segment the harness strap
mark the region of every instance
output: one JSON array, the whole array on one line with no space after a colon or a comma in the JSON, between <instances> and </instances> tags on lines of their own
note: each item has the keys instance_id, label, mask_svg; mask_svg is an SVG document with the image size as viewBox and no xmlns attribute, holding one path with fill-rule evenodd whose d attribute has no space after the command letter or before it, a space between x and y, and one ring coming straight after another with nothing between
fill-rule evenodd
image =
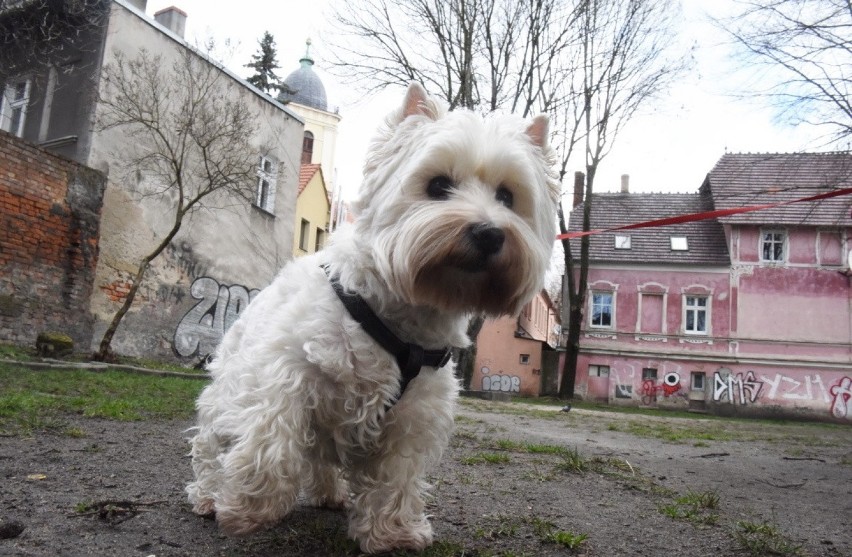
<instances>
[{"instance_id":1,"label":"harness strap","mask_svg":"<svg viewBox=\"0 0 852 557\"><path fill-rule=\"evenodd\" d=\"M400 391L396 401L402 397L408 384L416 377L424 366L439 368L444 366L449 360L451 356L451 347L438 350L426 350L418 344L404 342L395 335L379 318L360 295L347 292L340 283L337 277L331 276L329 269L324 264L323 268L334 291L351 316L379 345L396 359L401 374L400 381Z\"/></svg>"}]
</instances>

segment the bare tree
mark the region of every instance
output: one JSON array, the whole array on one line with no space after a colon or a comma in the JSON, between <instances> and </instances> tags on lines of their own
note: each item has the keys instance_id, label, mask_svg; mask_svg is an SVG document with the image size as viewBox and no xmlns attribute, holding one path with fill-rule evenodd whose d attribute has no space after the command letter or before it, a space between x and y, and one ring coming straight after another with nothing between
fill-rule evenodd
<instances>
[{"instance_id":1,"label":"bare tree","mask_svg":"<svg viewBox=\"0 0 852 557\"><path fill-rule=\"evenodd\" d=\"M770 88L756 91L773 101L780 110L780 116L795 125L804 123L829 129L834 140L840 141L852 138L852 35L852 2L844 0L745 0L739 2L743 9L734 17L716 22L743 50L744 59L753 75L755 65L763 66L768 72L761 74L761 81L772 83Z\"/></svg>"},{"instance_id":2,"label":"bare tree","mask_svg":"<svg viewBox=\"0 0 852 557\"><path fill-rule=\"evenodd\" d=\"M105 0L0 0L0 83L9 75L13 75L22 69L29 68L36 64L44 64L58 57L68 56L73 58L81 47L95 49L96 45L85 45L74 39L97 30L102 26L109 9L109 2Z\"/></svg>"},{"instance_id":3,"label":"bare tree","mask_svg":"<svg viewBox=\"0 0 852 557\"><path fill-rule=\"evenodd\" d=\"M639 109L668 87L688 67L689 57L682 52L669 56L677 10L674 0L631 0L620 2L605 0L580 0L580 16L576 20L577 47L571 82L565 85L569 88L569 101L558 115L563 136L563 144L560 177L565 177L575 146L581 145L583 150L585 179L582 231L590 230L590 215L595 178L600 164L609 153L619 133ZM589 238L585 236L576 241L563 240L566 278L566 295L569 306L569 316L566 354L559 391L561 398L573 398L586 296L589 260ZM557 212L561 233L567 232L567 221L561 203ZM579 246L579 258L574 257Z\"/></svg>"},{"instance_id":4,"label":"bare tree","mask_svg":"<svg viewBox=\"0 0 852 557\"><path fill-rule=\"evenodd\" d=\"M451 109L459 106L486 111L504 109L524 115L545 110L548 102L552 102L556 60L568 47L568 31L574 11L570 3L547 0L517 1L513 0L411 0L404 2L385 0L362 0L341 5L336 17L335 67L338 72L371 90L418 81L447 101Z\"/></svg>"},{"instance_id":5,"label":"bare tree","mask_svg":"<svg viewBox=\"0 0 852 557\"><path fill-rule=\"evenodd\" d=\"M154 196L170 207L171 223L167 229L159 231L155 244L139 262L131 287L122 305L108 326L95 357L103 360L110 356L112 339L123 318L131 306L150 264L173 240L190 214L202 208L210 208L226 199L253 200L257 176L257 153L250 141L257 127L256 115L233 89L239 86L227 78L218 65L209 56L214 46L208 43L206 54L183 48L173 64L167 65L160 56L154 56L143 49L133 60L121 55L104 69L99 101L102 113L97 124L100 131L117 129L134 138L132 150L125 154L125 168L145 177L145 186L139 195Z\"/></svg>"}]
</instances>

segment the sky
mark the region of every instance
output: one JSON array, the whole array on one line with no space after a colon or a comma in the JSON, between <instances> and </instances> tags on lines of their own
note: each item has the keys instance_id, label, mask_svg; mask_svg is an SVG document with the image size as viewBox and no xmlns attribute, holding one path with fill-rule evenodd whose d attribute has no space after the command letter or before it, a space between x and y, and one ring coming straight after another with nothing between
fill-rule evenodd
<instances>
[{"instance_id":1,"label":"sky","mask_svg":"<svg viewBox=\"0 0 852 557\"><path fill-rule=\"evenodd\" d=\"M707 15L719 17L731 14L736 5L732 0L683 0L681 41L695 42L695 66L684 79L633 119L615 140L612 151L601 164L596 180L595 192L619 191L622 174L629 174L631 192L695 192L718 159L727 152L786 152L824 149L820 131L804 127L794 128L775 122L773 110L759 101L740 98L735 92L742 91L745 80L755 78L740 69L722 33L711 24ZM344 189L344 198L353 198L359 184L367 145L386 115L402 99L403 89L387 90L375 97L364 97L359 91L344 86L322 66L328 49L330 0L242 0L238 3L206 0L148 0L148 15L173 4L187 13L186 38L190 43L210 37L222 41L229 39L235 47L233 57L223 62L239 76L248 77L252 72L244 66L258 49L258 40L267 29L275 38L281 79L297 69L305 50L305 40L310 37L314 67L326 87L330 109L338 108L341 117L337 150L337 181Z\"/></svg>"}]
</instances>

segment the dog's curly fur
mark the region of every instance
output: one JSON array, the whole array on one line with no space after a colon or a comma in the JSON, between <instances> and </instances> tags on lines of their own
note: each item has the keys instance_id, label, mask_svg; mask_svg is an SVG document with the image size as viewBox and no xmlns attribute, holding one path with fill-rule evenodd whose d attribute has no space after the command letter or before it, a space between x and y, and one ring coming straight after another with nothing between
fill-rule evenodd
<instances>
[{"instance_id":1,"label":"dog's curly fur","mask_svg":"<svg viewBox=\"0 0 852 557\"><path fill-rule=\"evenodd\" d=\"M432 543L432 529L424 513L427 469L439 460L451 436L458 386L452 361L440 369L424 368L394 405L401 379L397 363L352 319L334 293L321 266L326 266L346 290L359 294L401 339L431 349L468 346L465 330L471 313L516 314L542 286L555 234L556 181L552 171L545 116L528 121L506 116L481 117L469 111L448 112L414 83L371 147L353 224L338 231L325 251L290 262L270 286L262 291L227 332L208 368L214 380L199 396L191 455L195 479L186 489L197 514L215 513L220 529L231 535L246 535L289 514L301 493L309 504L349 508L349 534L365 552L375 553L398 548L422 549Z\"/></svg>"}]
</instances>

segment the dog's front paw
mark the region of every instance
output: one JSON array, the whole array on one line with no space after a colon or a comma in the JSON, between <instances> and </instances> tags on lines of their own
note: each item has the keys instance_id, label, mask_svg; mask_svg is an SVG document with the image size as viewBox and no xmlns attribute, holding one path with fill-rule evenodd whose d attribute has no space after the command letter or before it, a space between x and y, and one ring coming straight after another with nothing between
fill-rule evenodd
<instances>
[{"instance_id":1,"label":"dog's front paw","mask_svg":"<svg viewBox=\"0 0 852 557\"><path fill-rule=\"evenodd\" d=\"M369 554L385 553L394 550L405 550L422 551L433 543L432 527L425 516L413 523L401 524L396 520L389 523L378 520L367 532L356 532L350 526L350 535L359 542L360 550Z\"/></svg>"},{"instance_id":2,"label":"dog's front paw","mask_svg":"<svg viewBox=\"0 0 852 557\"><path fill-rule=\"evenodd\" d=\"M218 510L216 513L216 519L219 529L227 535L233 537L242 537L250 535L263 527L266 523L248 515L239 513Z\"/></svg>"}]
</instances>

